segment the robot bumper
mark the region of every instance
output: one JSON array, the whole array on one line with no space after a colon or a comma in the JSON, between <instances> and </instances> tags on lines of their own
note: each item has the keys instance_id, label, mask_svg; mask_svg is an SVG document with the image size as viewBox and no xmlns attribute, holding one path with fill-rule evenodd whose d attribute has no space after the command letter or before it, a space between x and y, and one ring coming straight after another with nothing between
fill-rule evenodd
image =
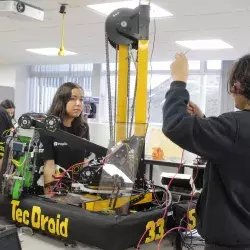
<instances>
[{"instance_id":1,"label":"robot bumper","mask_svg":"<svg viewBox=\"0 0 250 250\"><path fill-rule=\"evenodd\" d=\"M160 240L169 229L180 225L181 218L187 214L187 206L192 213L195 205L188 207L186 204L175 206L171 199L171 193L161 187L155 187L151 181L145 179L145 170L142 158L144 143L144 138L135 136L114 146L110 151L106 149L75 137L62 131L53 131L51 118L49 122L42 119L30 119L30 128L21 129L11 136L12 140L6 143L3 162L3 166L1 170L1 181L0 216L5 218L21 226L26 226L38 231L61 239L67 242L79 242L106 250L123 250L137 245L140 239L142 244ZM56 181L50 195L44 195L39 191L38 182L41 172L37 165L38 144L39 138L35 132L37 126L57 137L63 134L69 144L86 147L86 143L97 157L93 160L71 167L72 172L60 169L55 177ZM189 218L190 225L185 226L195 228L195 217ZM44 124L49 124L51 128L44 128ZM167 210L167 216L163 216ZM27 134L27 130L32 133Z\"/></svg>"}]
</instances>

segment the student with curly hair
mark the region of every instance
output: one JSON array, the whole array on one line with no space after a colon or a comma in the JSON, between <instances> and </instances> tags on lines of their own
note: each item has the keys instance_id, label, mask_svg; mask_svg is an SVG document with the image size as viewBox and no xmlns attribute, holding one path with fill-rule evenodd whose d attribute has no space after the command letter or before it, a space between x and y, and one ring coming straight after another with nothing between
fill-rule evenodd
<instances>
[{"instance_id":1,"label":"student with curly hair","mask_svg":"<svg viewBox=\"0 0 250 250\"><path fill-rule=\"evenodd\" d=\"M202 113L189 99L189 93L186 88L188 75L188 61L185 55L181 54L176 54L176 59L172 64L171 69L173 80L170 89L166 94L166 100L163 109L163 132L168 138L181 147L208 160L204 176L204 186L196 207L197 223L197 228L199 233L205 240L206 244L205 249L250 249L250 200L249 196L250 192L250 54L239 59L234 65L229 78L228 85L228 90L232 95L235 103L235 107L241 111L225 113L217 117L213 117L205 118Z\"/></svg>"}]
</instances>

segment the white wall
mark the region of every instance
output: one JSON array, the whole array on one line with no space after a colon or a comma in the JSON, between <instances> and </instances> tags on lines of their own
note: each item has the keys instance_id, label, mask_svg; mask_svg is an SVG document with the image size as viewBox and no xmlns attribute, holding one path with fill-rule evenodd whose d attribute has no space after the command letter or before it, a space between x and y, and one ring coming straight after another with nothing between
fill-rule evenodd
<instances>
[{"instance_id":1,"label":"white wall","mask_svg":"<svg viewBox=\"0 0 250 250\"><path fill-rule=\"evenodd\" d=\"M16 72L15 91L15 95L16 115L17 120L23 113L28 112L28 94L29 96L28 89L28 72L27 67L23 66L19 66L21 67L16 67Z\"/></svg>"},{"instance_id":2,"label":"white wall","mask_svg":"<svg viewBox=\"0 0 250 250\"><path fill-rule=\"evenodd\" d=\"M16 77L16 67L14 66L1 65L0 68L0 86L13 87L15 87Z\"/></svg>"},{"instance_id":3,"label":"white wall","mask_svg":"<svg viewBox=\"0 0 250 250\"><path fill-rule=\"evenodd\" d=\"M0 86L12 87L15 88L15 99L13 100L15 104L16 108L16 117L17 119L24 113L28 111L28 98L27 83L28 77L27 68L28 67L24 66L1 65L0 66Z\"/></svg>"}]
</instances>

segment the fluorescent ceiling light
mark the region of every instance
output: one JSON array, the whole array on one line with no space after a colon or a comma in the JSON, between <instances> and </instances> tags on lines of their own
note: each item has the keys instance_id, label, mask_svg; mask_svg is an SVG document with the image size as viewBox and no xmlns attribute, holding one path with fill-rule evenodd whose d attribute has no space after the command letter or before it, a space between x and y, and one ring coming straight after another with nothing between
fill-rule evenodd
<instances>
[{"instance_id":1,"label":"fluorescent ceiling light","mask_svg":"<svg viewBox=\"0 0 250 250\"><path fill-rule=\"evenodd\" d=\"M234 47L229 44L219 39L215 39L211 40L196 40L178 41L174 42L179 45L187 48L193 50L212 50L227 49L231 49Z\"/></svg>"},{"instance_id":2,"label":"fluorescent ceiling light","mask_svg":"<svg viewBox=\"0 0 250 250\"><path fill-rule=\"evenodd\" d=\"M100 4L88 5L87 7L101 14L108 15L115 10L121 8L125 8L136 9L134 8L138 7L138 1L136 0L132 0L134 1L124 1L105 3ZM152 3L150 5L151 10L150 11L150 16L154 18L167 17L172 16L174 15L164 9Z\"/></svg>"},{"instance_id":3,"label":"fluorescent ceiling light","mask_svg":"<svg viewBox=\"0 0 250 250\"><path fill-rule=\"evenodd\" d=\"M26 51L37 54L41 55L50 56L58 56L59 49L57 48L37 48L35 49L26 49ZM74 55L78 54L77 53L65 50L65 56Z\"/></svg>"}]
</instances>

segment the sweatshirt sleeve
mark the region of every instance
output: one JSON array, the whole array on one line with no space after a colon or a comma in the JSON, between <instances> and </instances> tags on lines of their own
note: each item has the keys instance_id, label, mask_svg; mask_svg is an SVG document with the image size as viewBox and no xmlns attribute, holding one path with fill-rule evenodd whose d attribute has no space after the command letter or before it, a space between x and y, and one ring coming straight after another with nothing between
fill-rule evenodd
<instances>
[{"instance_id":1,"label":"sweatshirt sleeve","mask_svg":"<svg viewBox=\"0 0 250 250\"><path fill-rule=\"evenodd\" d=\"M182 82L172 82L170 89L166 94L165 101L163 108L163 132L169 139L182 148L188 151L211 160L217 160L221 158L231 150L237 137L237 123L233 113L227 113L218 117L202 118L195 116L191 116L187 111L187 105L189 101L189 94L186 88L186 83Z\"/></svg>"},{"instance_id":2,"label":"sweatshirt sleeve","mask_svg":"<svg viewBox=\"0 0 250 250\"><path fill-rule=\"evenodd\" d=\"M7 112L2 110L0 110L0 141L3 141L3 133L7 130L11 129L13 126L11 120L11 118L9 117Z\"/></svg>"}]
</instances>

